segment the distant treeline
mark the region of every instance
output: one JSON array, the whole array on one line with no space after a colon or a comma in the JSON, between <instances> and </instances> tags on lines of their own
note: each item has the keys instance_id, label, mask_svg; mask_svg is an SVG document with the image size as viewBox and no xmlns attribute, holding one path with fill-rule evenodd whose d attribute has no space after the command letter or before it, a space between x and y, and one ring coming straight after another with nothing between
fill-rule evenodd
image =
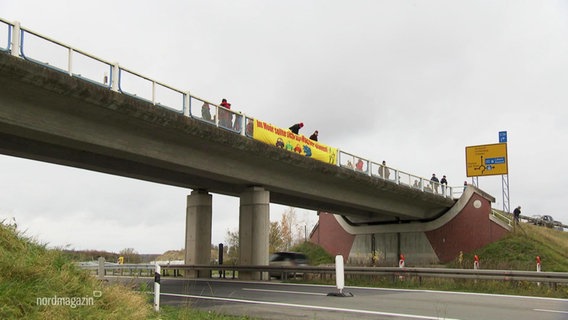
<instances>
[{"instance_id":1,"label":"distant treeline","mask_svg":"<svg viewBox=\"0 0 568 320\"><path fill-rule=\"evenodd\" d=\"M69 257L73 261L97 261L99 257L103 257L107 262L118 262L118 257L125 255L118 253L105 251L95 250L62 250L65 256ZM129 254L125 259L125 263L145 263L153 261L160 255L158 254L136 254L135 255Z\"/></svg>"}]
</instances>

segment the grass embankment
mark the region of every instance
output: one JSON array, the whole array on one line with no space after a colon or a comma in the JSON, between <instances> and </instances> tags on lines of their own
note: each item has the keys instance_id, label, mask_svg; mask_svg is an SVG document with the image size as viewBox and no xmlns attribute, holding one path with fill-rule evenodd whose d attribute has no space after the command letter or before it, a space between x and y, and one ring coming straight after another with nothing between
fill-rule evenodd
<instances>
[{"instance_id":1,"label":"grass embankment","mask_svg":"<svg viewBox=\"0 0 568 320\"><path fill-rule=\"evenodd\" d=\"M145 296L139 293L134 293L122 286L108 286L101 283L84 271L79 269L72 263L58 250L49 250L44 246L25 236L12 225L0 224L0 319L145 319L151 315L152 310Z\"/></svg>"},{"instance_id":2,"label":"grass embankment","mask_svg":"<svg viewBox=\"0 0 568 320\"><path fill-rule=\"evenodd\" d=\"M469 254L464 255L464 261L473 261L473 255L477 254L480 258L480 264L483 269L512 270L536 271L536 257L540 256L542 265L542 271L563 272L568 272L568 232L551 229L526 223L520 223L508 236L501 240L490 244ZM450 267L459 267L455 261Z\"/></svg>"},{"instance_id":3,"label":"grass embankment","mask_svg":"<svg viewBox=\"0 0 568 320\"><path fill-rule=\"evenodd\" d=\"M142 292L137 292L126 286L101 282L83 270L75 266L64 252L47 248L19 232L14 225L7 225L0 221L0 319L36 319L40 320L65 319L183 319L211 320L234 319L250 319L246 317L231 317L184 308L165 308L159 314L153 311L152 296Z\"/></svg>"}]
</instances>

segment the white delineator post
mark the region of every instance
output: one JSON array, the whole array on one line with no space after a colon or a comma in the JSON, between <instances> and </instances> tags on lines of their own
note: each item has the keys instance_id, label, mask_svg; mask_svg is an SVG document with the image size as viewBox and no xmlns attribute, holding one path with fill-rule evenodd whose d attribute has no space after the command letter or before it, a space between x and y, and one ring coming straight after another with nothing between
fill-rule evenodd
<instances>
[{"instance_id":1,"label":"white delineator post","mask_svg":"<svg viewBox=\"0 0 568 320\"><path fill-rule=\"evenodd\" d=\"M327 296L344 297L353 297L353 294L349 292L347 294L343 292L344 286L344 263L343 256L341 255L337 255L335 259L335 264L336 282L336 286L339 291L340 292L336 292L328 293Z\"/></svg>"},{"instance_id":2,"label":"white delineator post","mask_svg":"<svg viewBox=\"0 0 568 320\"><path fill-rule=\"evenodd\" d=\"M344 288L344 263L342 255L337 255L335 259L336 269L336 286L339 291L340 294L344 293L342 292Z\"/></svg>"},{"instance_id":3,"label":"white delineator post","mask_svg":"<svg viewBox=\"0 0 568 320\"><path fill-rule=\"evenodd\" d=\"M405 266L405 258L403 254L400 254L399 264L399 268L404 268Z\"/></svg>"},{"instance_id":4,"label":"white delineator post","mask_svg":"<svg viewBox=\"0 0 568 320\"><path fill-rule=\"evenodd\" d=\"M154 307L155 311L159 311L160 299L160 281L161 269L160 265L156 263L155 271L154 284Z\"/></svg>"},{"instance_id":5,"label":"white delineator post","mask_svg":"<svg viewBox=\"0 0 568 320\"><path fill-rule=\"evenodd\" d=\"M537 272L541 272L541 260L540 256L537 256L536 259L536 270ZM540 282L537 282L537 285L540 286Z\"/></svg>"},{"instance_id":6,"label":"white delineator post","mask_svg":"<svg viewBox=\"0 0 568 320\"><path fill-rule=\"evenodd\" d=\"M399 268L404 269L405 267L405 258L403 254L400 254L399 264ZM404 278L404 276L400 275L399 278L401 280L405 279Z\"/></svg>"}]
</instances>

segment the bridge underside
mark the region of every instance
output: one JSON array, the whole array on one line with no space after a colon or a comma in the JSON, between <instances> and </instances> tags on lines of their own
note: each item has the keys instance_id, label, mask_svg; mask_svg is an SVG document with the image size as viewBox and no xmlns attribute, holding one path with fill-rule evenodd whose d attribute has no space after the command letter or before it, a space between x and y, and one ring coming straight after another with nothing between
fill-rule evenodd
<instances>
[{"instance_id":1,"label":"bridge underside","mask_svg":"<svg viewBox=\"0 0 568 320\"><path fill-rule=\"evenodd\" d=\"M358 173L351 170L315 161L209 125L181 114L68 75L6 54L0 54L0 153L20 157L192 189L234 196L239 196L255 185L270 192L270 202L291 206L342 214L357 223L374 223L408 221L430 221L442 215L454 204L453 200Z\"/></svg>"}]
</instances>

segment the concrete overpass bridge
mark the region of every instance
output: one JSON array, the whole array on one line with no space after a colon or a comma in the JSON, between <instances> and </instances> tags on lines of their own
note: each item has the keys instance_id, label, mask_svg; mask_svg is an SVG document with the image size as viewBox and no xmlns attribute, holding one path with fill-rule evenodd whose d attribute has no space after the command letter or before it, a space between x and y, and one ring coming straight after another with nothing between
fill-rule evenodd
<instances>
[{"instance_id":1,"label":"concrete overpass bridge","mask_svg":"<svg viewBox=\"0 0 568 320\"><path fill-rule=\"evenodd\" d=\"M17 23L0 20L9 27L8 47L0 49L0 152L4 154L193 189L187 200L186 227L186 264L208 264L211 239L212 192L240 197L240 229L241 264L266 264L268 260L269 202L343 215L352 226L400 224L416 225L438 220L455 205L454 190L448 186L443 195L427 188L427 179L389 168L392 179L377 177L379 165L365 158L360 171L344 167L347 162L359 158L339 150L335 164L318 161L253 139L249 128L254 119L240 113L225 109L188 93L168 86L23 28ZM69 53L67 68L62 68L34 59L25 49L24 40L26 36L63 46ZM72 55L82 55L99 63L110 71L110 78L102 81L80 75L73 69ZM151 84L153 94L147 99L122 89L127 74L142 78ZM181 107L164 106L157 102L155 94L160 87L180 95ZM207 104L212 107L215 121L208 121L195 110ZM236 119L229 127L219 121L222 112L229 113ZM419 182L418 187L411 186L412 181Z\"/></svg>"}]
</instances>

